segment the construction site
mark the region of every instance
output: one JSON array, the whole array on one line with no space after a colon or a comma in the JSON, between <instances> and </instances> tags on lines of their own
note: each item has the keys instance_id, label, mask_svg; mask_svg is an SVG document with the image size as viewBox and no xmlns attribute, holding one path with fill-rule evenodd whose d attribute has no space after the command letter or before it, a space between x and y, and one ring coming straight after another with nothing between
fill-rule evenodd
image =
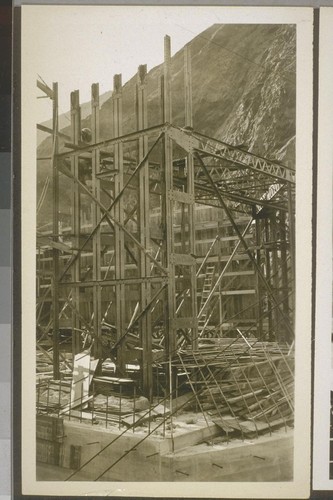
<instances>
[{"instance_id":1,"label":"construction site","mask_svg":"<svg viewBox=\"0 0 333 500\"><path fill-rule=\"evenodd\" d=\"M51 102L52 126L37 124L38 130L49 136L49 154L37 155L38 169L48 165L51 172L38 191L37 212L46 211L45 197L49 196L49 223L37 226L36 251L36 411L37 479L69 481L287 481L293 479L294 349L295 164L256 154L243 144L225 141L196 129L193 93L193 45L186 45L178 57L177 69L171 54L171 39L166 34L154 107L148 99L152 92L146 65L139 65L131 98L131 127L124 126L122 75L115 74L106 125L101 119L99 83L92 83L90 111L83 120L78 89L70 94L70 126L64 131L59 125L58 84L37 80L38 91ZM182 123L173 120L175 97L182 107ZM70 188L70 204L64 203L62 196L64 182ZM180 90L171 83L175 70L182 82Z\"/></svg>"}]
</instances>

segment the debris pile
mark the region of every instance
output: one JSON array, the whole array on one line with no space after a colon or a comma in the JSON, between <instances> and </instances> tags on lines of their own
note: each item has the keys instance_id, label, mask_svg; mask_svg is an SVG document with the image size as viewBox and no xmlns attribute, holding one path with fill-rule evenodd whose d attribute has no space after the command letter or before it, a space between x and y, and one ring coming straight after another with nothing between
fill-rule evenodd
<instances>
[{"instance_id":1,"label":"debris pile","mask_svg":"<svg viewBox=\"0 0 333 500\"><path fill-rule=\"evenodd\" d=\"M198 350L179 350L172 362L173 371L177 374L178 385L171 401L165 394L162 399L154 397L151 403L141 394L136 392L136 384L132 379L95 375L98 360L93 359L87 350L74 357L72 379L56 381L42 378L37 385L37 405L39 413L48 413L89 420L93 423L104 422L107 428L108 423L133 428L160 418L166 420L182 414L202 414L207 423L213 423L221 429L222 436L232 434L250 437L281 427L292 427L294 407L293 399L294 385L294 353L287 344L283 345L275 342L260 342L255 339L237 339L218 338L201 340Z\"/></svg>"},{"instance_id":2,"label":"debris pile","mask_svg":"<svg viewBox=\"0 0 333 500\"><path fill-rule=\"evenodd\" d=\"M274 342L265 342L251 341L245 343L241 340L227 339L216 339L200 346L197 351L180 351L174 365L186 373L187 383L194 395L188 407L193 407L207 415L226 432L236 430L246 434L255 434L281 426L291 425L293 420L294 362L294 356L288 345L283 346Z\"/></svg>"}]
</instances>

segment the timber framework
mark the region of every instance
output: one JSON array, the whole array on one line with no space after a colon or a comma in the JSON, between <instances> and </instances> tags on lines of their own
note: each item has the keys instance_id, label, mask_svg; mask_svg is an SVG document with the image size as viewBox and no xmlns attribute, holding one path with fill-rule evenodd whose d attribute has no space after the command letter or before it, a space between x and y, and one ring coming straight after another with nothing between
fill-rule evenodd
<instances>
[{"instance_id":1,"label":"timber framework","mask_svg":"<svg viewBox=\"0 0 333 500\"><path fill-rule=\"evenodd\" d=\"M184 48L184 127L174 126L172 118L171 51L170 37L164 38L164 62L160 80L160 125L149 126L146 65L139 65L134 100L135 130L123 135L122 76L115 74L108 139L100 136L100 100L98 83L91 85L91 126L82 128L79 91L71 92L71 135L59 131L57 82L50 87L38 79L37 86L51 100L53 108L53 128L37 125L40 130L52 134L52 151L49 159L39 158L41 168L46 160L52 163L52 179L47 180L39 202L41 207L48 183L52 183L52 225L47 229L37 229L37 448L38 460L71 469L66 478L119 479L118 464L128 461L135 468L133 455L141 448L146 461L160 460L158 474L148 480L200 480L198 469L184 466L182 452L186 447L243 440L247 437L279 438L281 429L288 433L293 426L295 236L294 227L295 169L203 134L193 128L191 58L189 45ZM221 457L209 458L201 451L202 479L231 479L233 473L221 464ZM61 217L60 175L71 185L70 217L65 221ZM72 441L66 451L65 441L58 435L69 435L71 424L74 437L80 424L87 437L80 443ZM97 422L104 426L103 437L92 438L91 432ZM53 438L42 435L51 418ZM113 463L102 460L112 448ZM45 441L52 450L51 459L45 455ZM127 447L119 446L128 435ZM89 441L100 445L89 447Z\"/></svg>"}]
</instances>

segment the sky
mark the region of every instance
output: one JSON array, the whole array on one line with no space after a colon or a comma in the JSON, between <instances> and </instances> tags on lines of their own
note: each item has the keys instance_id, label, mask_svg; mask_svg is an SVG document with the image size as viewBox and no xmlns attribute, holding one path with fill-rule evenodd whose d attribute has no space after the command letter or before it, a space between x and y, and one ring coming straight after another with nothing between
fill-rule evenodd
<instances>
[{"instance_id":1,"label":"sky","mask_svg":"<svg viewBox=\"0 0 333 500\"><path fill-rule=\"evenodd\" d=\"M160 9L156 7L94 7L44 6L37 9L23 7L23 27L25 36L33 43L33 53L26 54L33 62L36 72L50 87L54 81L59 83L59 112L68 111L71 90L79 89L81 103L90 100L90 88L92 83L100 82L100 94L113 89L113 74L122 73L123 84L135 74L140 64L147 64L148 71L155 66L163 62L163 38L167 33L171 38L172 55L197 35L215 23L221 22L220 16L216 14L216 9L179 7L171 7ZM38 122L49 119L51 115L51 102L47 99L37 99ZM41 91L36 90L36 95L43 95Z\"/></svg>"},{"instance_id":2,"label":"sky","mask_svg":"<svg viewBox=\"0 0 333 500\"><path fill-rule=\"evenodd\" d=\"M90 100L91 84L98 82L100 86L100 94L112 90L114 74L122 73L123 85L135 74L140 64L147 64L148 71L163 61L164 34L171 36L171 51L173 55L197 35L216 23L270 23L274 24L288 22L300 12L295 8L243 7L169 6L128 6L22 5L21 45L22 43L22 82L30 99L42 93L35 87L38 75L51 87L53 82L58 82L59 90L59 113L67 112L70 107L70 92L79 89L81 104ZM52 111L50 99L38 99L34 112L38 123L50 119Z\"/></svg>"}]
</instances>

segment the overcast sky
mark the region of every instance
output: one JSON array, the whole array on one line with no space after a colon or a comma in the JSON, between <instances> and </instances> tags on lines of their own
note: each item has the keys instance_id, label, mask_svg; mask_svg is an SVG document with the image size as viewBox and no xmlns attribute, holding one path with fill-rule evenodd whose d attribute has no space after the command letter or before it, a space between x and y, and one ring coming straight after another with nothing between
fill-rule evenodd
<instances>
[{"instance_id":1,"label":"overcast sky","mask_svg":"<svg viewBox=\"0 0 333 500\"><path fill-rule=\"evenodd\" d=\"M57 81L59 85L59 96L60 112L68 111L70 91L80 89L80 99L82 103L90 100L90 83L99 82L101 94L112 89L113 75L117 73L123 73L123 84L135 74L139 64L147 64L149 70L163 61L163 38L165 34L171 35L172 55L198 34L213 24L222 21L217 8L191 8L171 7L160 9L156 7L89 7L48 6L35 8L23 7L23 26L25 36L34 41L34 45L33 62L36 72L51 86L53 81ZM37 103L39 122L50 118L51 106L49 99L39 99ZM36 95L43 95L40 91L36 89Z\"/></svg>"},{"instance_id":2,"label":"overcast sky","mask_svg":"<svg viewBox=\"0 0 333 500\"><path fill-rule=\"evenodd\" d=\"M135 74L140 64L147 64L148 70L163 62L163 40L165 33L171 36L172 56L197 35L215 23L254 23L289 23L300 14L298 8L256 8L230 7L142 6L113 6L23 5L22 10L22 81L29 96L42 95L36 88L36 79L38 74L51 86L53 81L59 83L59 96L60 112L69 111L70 91L79 89L81 103L90 101L91 83L99 82L101 94L112 89L114 74L122 73L124 83ZM37 99L35 112L38 123L51 118L51 104L49 99Z\"/></svg>"}]
</instances>

